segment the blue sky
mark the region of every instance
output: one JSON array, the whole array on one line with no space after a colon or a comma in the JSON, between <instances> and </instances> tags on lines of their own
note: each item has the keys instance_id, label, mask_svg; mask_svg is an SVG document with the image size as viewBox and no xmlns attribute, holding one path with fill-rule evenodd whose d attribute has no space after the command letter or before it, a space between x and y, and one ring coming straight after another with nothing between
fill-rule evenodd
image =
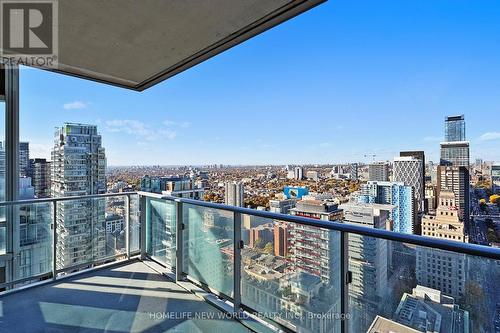
<instances>
[{"instance_id":1,"label":"blue sky","mask_svg":"<svg viewBox=\"0 0 500 333\"><path fill-rule=\"evenodd\" d=\"M21 138L32 143L31 157L47 157L52 144L54 128L65 122L84 122L98 125L108 157L108 165L169 164L204 164L209 163L242 164L326 163L372 160L365 156L376 154L379 160L392 159L399 151L413 149L425 150L429 159L437 161L445 114L465 114L472 158L481 157L487 160L500 160L500 3L496 0L331 1L322 5L144 92L139 93L37 70L25 69L21 70Z\"/></svg>"}]
</instances>

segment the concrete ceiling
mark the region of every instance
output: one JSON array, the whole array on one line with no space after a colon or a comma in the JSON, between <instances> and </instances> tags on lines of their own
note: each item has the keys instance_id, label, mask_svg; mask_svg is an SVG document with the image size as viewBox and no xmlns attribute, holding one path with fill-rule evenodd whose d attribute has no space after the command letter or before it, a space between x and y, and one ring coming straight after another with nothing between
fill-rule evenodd
<instances>
[{"instance_id":1,"label":"concrete ceiling","mask_svg":"<svg viewBox=\"0 0 500 333\"><path fill-rule=\"evenodd\" d=\"M54 71L141 91L205 60L274 26L319 4L325 0L127 0L59 0L58 15L59 34L58 43L58 57L59 67Z\"/></svg>"}]
</instances>

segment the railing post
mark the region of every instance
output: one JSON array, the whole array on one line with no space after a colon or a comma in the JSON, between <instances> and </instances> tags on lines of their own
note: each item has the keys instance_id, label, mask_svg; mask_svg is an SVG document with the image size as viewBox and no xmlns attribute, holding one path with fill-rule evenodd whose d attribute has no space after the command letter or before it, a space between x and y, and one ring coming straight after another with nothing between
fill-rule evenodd
<instances>
[{"instance_id":1,"label":"railing post","mask_svg":"<svg viewBox=\"0 0 500 333\"><path fill-rule=\"evenodd\" d=\"M181 201L176 201L176 254L176 270L175 274L176 278L176 282L182 281L183 277L183 255L184 257L183 248L183 231L185 226L184 222L183 211L183 205Z\"/></svg>"},{"instance_id":2,"label":"railing post","mask_svg":"<svg viewBox=\"0 0 500 333\"><path fill-rule=\"evenodd\" d=\"M243 243L241 235L241 213L237 212L234 212L234 267L234 273L233 271L234 279L234 312L237 313L240 311L241 307L241 251L243 247Z\"/></svg>"},{"instance_id":3,"label":"railing post","mask_svg":"<svg viewBox=\"0 0 500 333\"><path fill-rule=\"evenodd\" d=\"M54 281L57 277L57 201L53 200L53 231L52 258L52 274Z\"/></svg>"},{"instance_id":4,"label":"railing post","mask_svg":"<svg viewBox=\"0 0 500 333\"><path fill-rule=\"evenodd\" d=\"M341 332L348 332L348 302L349 294L348 285L351 281L351 276L349 270L348 236L349 238L348 232L340 231L340 262L341 282L340 299L341 297L340 312L342 317L341 322Z\"/></svg>"},{"instance_id":5,"label":"railing post","mask_svg":"<svg viewBox=\"0 0 500 333\"><path fill-rule=\"evenodd\" d=\"M125 235L125 239L126 255L128 260L130 260L130 196L128 193L125 197L125 210L124 214L125 230L126 234Z\"/></svg>"},{"instance_id":6,"label":"railing post","mask_svg":"<svg viewBox=\"0 0 500 333\"><path fill-rule=\"evenodd\" d=\"M146 255L147 251L146 244L147 222L147 197L141 195L140 198L140 242L141 260L142 260L146 259Z\"/></svg>"}]
</instances>

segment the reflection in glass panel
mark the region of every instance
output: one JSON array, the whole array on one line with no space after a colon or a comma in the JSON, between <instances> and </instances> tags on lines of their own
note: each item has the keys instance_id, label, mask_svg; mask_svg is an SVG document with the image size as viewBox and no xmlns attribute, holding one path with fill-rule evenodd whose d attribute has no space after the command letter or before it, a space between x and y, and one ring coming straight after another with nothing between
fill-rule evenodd
<instances>
[{"instance_id":1,"label":"reflection in glass panel","mask_svg":"<svg viewBox=\"0 0 500 333\"><path fill-rule=\"evenodd\" d=\"M57 207L57 268L61 269L88 264L117 255L125 253L125 196L88 199L80 199L58 202Z\"/></svg>"},{"instance_id":2,"label":"reflection in glass panel","mask_svg":"<svg viewBox=\"0 0 500 333\"><path fill-rule=\"evenodd\" d=\"M0 227L0 254L5 254L6 252L6 227Z\"/></svg>"},{"instance_id":3,"label":"reflection in glass panel","mask_svg":"<svg viewBox=\"0 0 500 333\"><path fill-rule=\"evenodd\" d=\"M184 221L186 228L184 234L184 250L188 256L184 258L184 266L188 275L197 280L206 284L210 287L232 298L234 289L233 287L234 271L233 265L234 261L234 220L232 212L201 207L185 204L183 207Z\"/></svg>"},{"instance_id":4,"label":"reflection in glass panel","mask_svg":"<svg viewBox=\"0 0 500 333\"><path fill-rule=\"evenodd\" d=\"M129 229L130 237L129 235L130 249L131 252L140 251L140 231L141 223L140 225L139 206L139 195L130 195L130 218L129 223L130 231Z\"/></svg>"},{"instance_id":5,"label":"reflection in glass panel","mask_svg":"<svg viewBox=\"0 0 500 333\"><path fill-rule=\"evenodd\" d=\"M118 196L112 197L93 199L98 202L97 206L98 211L100 211L100 205L104 205L105 208L104 223L95 225L94 230L95 234L100 238L101 229L104 229L105 241L104 240L105 250L104 252L100 250L101 244L97 243L98 249L94 251L94 260L97 260L103 257L110 257L118 254L122 254L126 252L125 226L126 204L126 196ZM101 222L97 219L98 223Z\"/></svg>"},{"instance_id":6,"label":"reflection in glass panel","mask_svg":"<svg viewBox=\"0 0 500 333\"><path fill-rule=\"evenodd\" d=\"M148 229L148 253L157 260L164 264L172 270L175 268L176 262L175 258L176 252L176 206L175 202L158 199L147 198L147 214L146 218Z\"/></svg>"},{"instance_id":7,"label":"reflection in glass panel","mask_svg":"<svg viewBox=\"0 0 500 333\"><path fill-rule=\"evenodd\" d=\"M242 253L242 303L258 311L267 319L276 321L300 332L339 332L342 317L340 311L340 232L279 221L247 215L242 215L242 237L245 243Z\"/></svg>"},{"instance_id":8,"label":"reflection in glass panel","mask_svg":"<svg viewBox=\"0 0 500 333\"><path fill-rule=\"evenodd\" d=\"M384 327L394 328L403 326L419 331L423 327L435 332L493 332L497 314L500 309L500 295L497 287L500 282L500 262L458 253L390 241L384 241L371 237L350 235L349 240L350 259L349 263L350 269L353 273L353 283L349 285L349 311L353 320L349 321L351 331L360 332L378 332ZM384 242L387 246L387 257L373 253L373 246L380 248ZM355 252L355 248L363 250Z\"/></svg>"},{"instance_id":9,"label":"reflection in glass panel","mask_svg":"<svg viewBox=\"0 0 500 333\"><path fill-rule=\"evenodd\" d=\"M3 119L5 118L5 102L0 100L0 115L2 119L0 122L0 202L5 201L5 179L6 171L5 148L4 146L5 128ZM0 227L0 254L6 254L6 229L5 225ZM6 221L6 207L0 207L0 224L4 224ZM5 270L5 262L0 261L0 271L4 272ZM5 276L0 272L0 280L4 280Z\"/></svg>"},{"instance_id":10,"label":"reflection in glass panel","mask_svg":"<svg viewBox=\"0 0 500 333\"><path fill-rule=\"evenodd\" d=\"M19 240L18 247L14 249L16 255L13 261L14 269L13 279L15 280L27 278L52 271L52 249L53 245L52 222L52 210L53 204L49 202L47 203L41 203L13 206L14 215L19 220L14 222L19 226Z\"/></svg>"}]
</instances>

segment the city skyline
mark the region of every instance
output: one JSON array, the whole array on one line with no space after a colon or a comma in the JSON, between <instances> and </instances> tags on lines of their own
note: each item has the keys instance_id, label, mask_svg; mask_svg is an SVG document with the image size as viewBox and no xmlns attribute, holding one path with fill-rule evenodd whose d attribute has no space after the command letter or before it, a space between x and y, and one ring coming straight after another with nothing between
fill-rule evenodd
<instances>
[{"instance_id":1,"label":"city skyline","mask_svg":"<svg viewBox=\"0 0 500 333\"><path fill-rule=\"evenodd\" d=\"M0 247L0 332L67 331L163 332L168 331L230 332L375 333L431 331L437 333L500 332L500 129L498 125L500 75L500 6L491 0L337 1L245 1L211 2L109 2L97 8L91 2L0 2L4 20L0 42L8 62L0 65L0 101L5 113L0 125ZM20 58L56 61L53 71L18 67Z\"/></svg>"},{"instance_id":2,"label":"city skyline","mask_svg":"<svg viewBox=\"0 0 500 333\"><path fill-rule=\"evenodd\" d=\"M404 7L390 1L374 4L344 2L326 3L256 38L140 94L130 91L43 71L28 69L21 70L21 139L31 142L33 157L48 157L54 128L64 122L77 122L97 125L108 153L109 166L126 165L279 164L316 164L351 162L371 162L374 154L377 160L390 160L404 150L424 150L430 161L439 161L439 142L443 140L443 118L448 115L466 114L467 138L471 143L471 159L500 160L500 130L493 119L499 112L498 81L500 66L497 61L500 50L495 33L500 21L500 5L466 2L457 7L453 1L408 3ZM444 14L446 25L441 22Z\"/></svg>"}]
</instances>

